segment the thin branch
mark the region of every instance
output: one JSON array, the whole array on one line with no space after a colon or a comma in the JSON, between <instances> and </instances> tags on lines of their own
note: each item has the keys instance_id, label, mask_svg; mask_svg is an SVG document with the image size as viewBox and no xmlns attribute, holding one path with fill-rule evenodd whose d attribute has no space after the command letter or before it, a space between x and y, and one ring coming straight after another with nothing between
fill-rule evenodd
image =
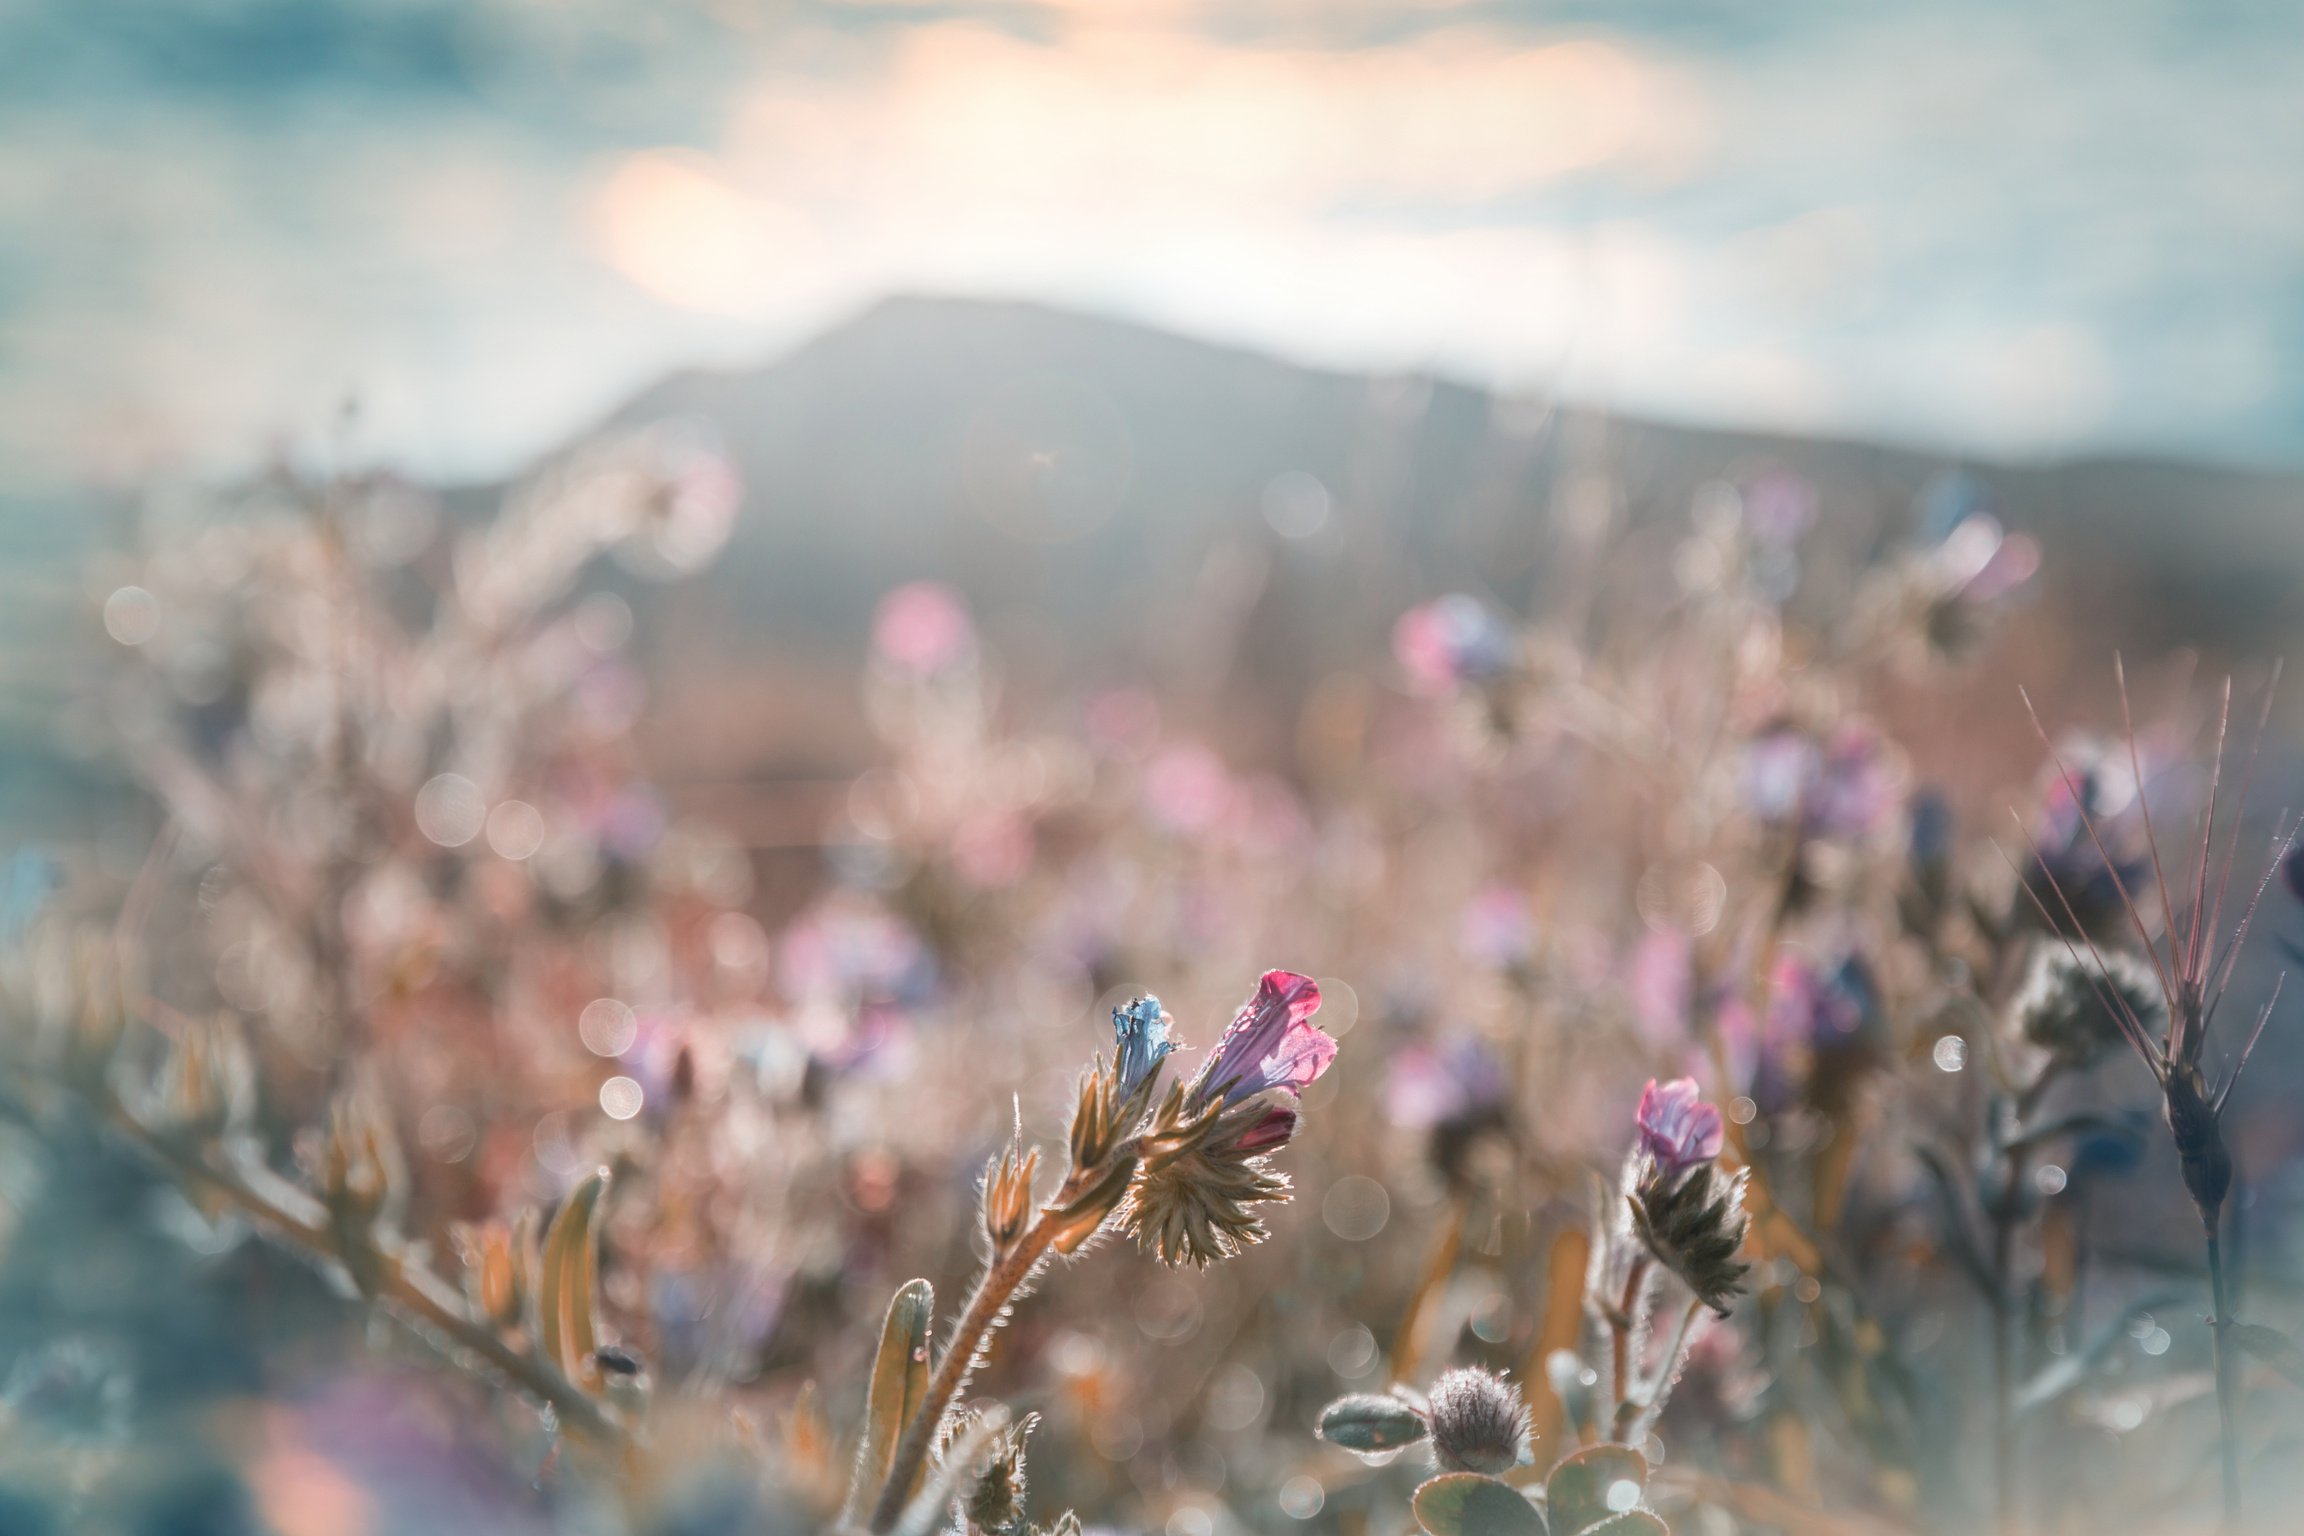
<instances>
[{"instance_id":1,"label":"thin branch","mask_svg":"<svg viewBox=\"0 0 2304 1536\"><path fill-rule=\"evenodd\" d=\"M2176 991L2168 970L2145 928L2141 914L2096 826L2094 817L2089 813L2081 781L2067 769L2040 721L2027 692L2020 686L2018 691L2037 734L2067 787L2073 792L2075 809L2101 858L2140 941L2152 962L2164 989L2173 1000ZM2174 961L2172 934L2170 964Z\"/></svg>"},{"instance_id":2,"label":"thin branch","mask_svg":"<svg viewBox=\"0 0 2304 1536\"><path fill-rule=\"evenodd\" d=\"M2282 972L2275 982L2274 987L2230 1075L2213 1100L2212 1111L2219 1116L2243 1071L2277 1003L2287 973Z\"/></svg>"}]
</instances>

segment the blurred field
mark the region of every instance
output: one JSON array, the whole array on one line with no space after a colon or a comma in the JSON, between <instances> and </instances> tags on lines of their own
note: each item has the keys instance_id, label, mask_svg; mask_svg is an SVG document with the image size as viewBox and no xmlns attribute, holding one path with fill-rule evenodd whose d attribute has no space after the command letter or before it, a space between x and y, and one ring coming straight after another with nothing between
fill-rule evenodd
<instances>
[{"instance_id":1,"label":"blurred field","mask_svg":"<svg viewBox=\"0 0 2304 1536\"><path fill-rule=\"evenodd\" d=\"M2138 16L1750 22L1631 14L1558 36L1500 8L1294 10L676 6L653 18L583 5L140 9L113 25L1 14L25 149L0 149L0 209L42 234L2 283L0 542L0 1533L1153 1536L1860 1536L2285 1531L2304 1484L2304 1181L2299 714L2278 665L2304 627L2304 519L2278 334L2295 244L2277 204L2285 26L2170 52ZM111 165L100 206L50 201L71 170Z\"/></svg>"}]
</instances>

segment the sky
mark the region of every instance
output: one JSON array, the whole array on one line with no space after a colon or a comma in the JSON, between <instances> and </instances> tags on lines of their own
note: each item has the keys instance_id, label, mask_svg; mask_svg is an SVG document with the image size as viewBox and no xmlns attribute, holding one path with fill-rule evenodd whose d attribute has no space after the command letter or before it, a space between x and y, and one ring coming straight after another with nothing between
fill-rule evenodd
<instances>
[{"instance_id":1,"label":"sky","mask_svg":"<svg viewBox=\"0 0 2304 1536\"><path fill-rule=\"evenodd\" d=\"M1353 370L1421 370L1681 420L1893 441L1983 458L2135 453L2290 468L2304 457L2304 7L2047 0L2035 4L1705 3L1515 4L1497 0L921 0L106 0L0 0L0 482L101 486L240 466L284 446L458 477L513 468L674 366L762 363L889 292L1030 297Z\"/></svg>"}]
</instances>

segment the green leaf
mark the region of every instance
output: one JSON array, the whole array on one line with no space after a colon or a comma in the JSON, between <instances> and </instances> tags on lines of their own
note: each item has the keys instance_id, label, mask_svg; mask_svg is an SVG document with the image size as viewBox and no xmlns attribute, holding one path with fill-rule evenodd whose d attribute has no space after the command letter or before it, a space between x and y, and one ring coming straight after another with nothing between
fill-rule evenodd
<instances>
[{"instance_id":1,"label":"green leaf","mask_svg":"<svg viewBox=\"0 0 2304 1536\"><path fill-rule=\"evenodd\" d=\"M2230 1336L2236 1345L2269 1365L2294 1385L2304 1388L2304 1347L2277 1329L2261 1324L2234 1323L2229 1325Z\"/></svg>"},{"instance_id":2,"label":"green leaf","mask_svg":"<svg viewBox=\"0 0 2304 1536\"><path fill-rule=\"evenodd\" d=\"M1617 1513L1576 1533L1575 1536L1670 1536L1669 1528L1662 1518L1650 1510L1634 1509Z\"/></svg>"},{"instance_id":3,"label":"green leaf","mask_svg":"<svg viewBox=\"0 0 2304 1536\"><path fill-rule=\"evenodd\" d=\"M1622 1445L1599 1444L1578 1451L1556 1464L1547 1478L1548 1519L1554 1529L1566 1535L1581 1533L1637 1505L1645 1491L1648 1467L1640 1453ZM1628 1481L1636 1493L1628 1504L1620 1495L1612 1501L1611 1490Z\"/></svg>"},{"instance_id":4,"label":"green leaf","mask_svg":"<svg viewBox=\"0 0 2304 1536\"><path fill-rule=\"evenodd\" d=\"M1476 1473L1452 1473L1433 1478L1417 1488L1412 1504L1418 1522L1430 1536L1545 1536L1545 1520L1525 1497L1504 1482Z\"/></svg>"},{"instance_id":5,"label":"green leaf","mask_svg":"<svg viewBox=\"0 0 2304 1536\"><path fill-rule=\"evenodd\" d=\"M888 1476L901 1438L925 1396L930 1376L928 1340L933 1321L933 1289L925 1279L914 1279L898 1289L890 1301L872 1371L859 1441L857 1464L842 1524L856 1526L875 1503ZM914 1489L903 1490L908 1499Z\"/></svg>"},{"instance_id":6,"label":"green leaf","mask_svg":"<svg viewBox=\"0 0 2304 1536\"><path fill-rule=\"evenodd\" d=\"M1428 1422L1412 1405L1397 1397L1357 1393L1337 1400L1322 1413L1317 1430L1320 1438L1366 1456L1383 1453L1422 1441L1428 1433Z\"/></svg>"}]
</instances>

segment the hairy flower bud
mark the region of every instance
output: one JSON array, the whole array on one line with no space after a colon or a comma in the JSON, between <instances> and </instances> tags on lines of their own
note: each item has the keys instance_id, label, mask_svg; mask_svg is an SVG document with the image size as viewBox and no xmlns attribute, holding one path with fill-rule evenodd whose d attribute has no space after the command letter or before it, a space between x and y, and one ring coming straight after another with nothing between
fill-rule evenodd
<instances>
[{"instance_id":1,"label":"hairy flower bud","mask_svg":"<svg viewBox=\"0 0 2304 1536\"><path fill-rule=\"evenodd\" d=\"M2036 950L2024 984L2013 1005L2013 1020L2022 1038L2070 1067L2085 1067L2124 1041L2120 1010L2142 1025L2146 1035L2158 1036L2166 1030L2166 998L2149 964L2130 954L2114 950L2100 952L2102 969L2059 942L2043 942Z\"/></svg>"},{"instance_id":2,"label":"hairy flower bud","mask_svg":"<svg viewBox=\"0 0 2304 1536\"><path fill-rule=\"evenodd\" d=\"M982 1219L994 1255L1005 1254L1021 1236L1031 1218L1033 1192L1039 1157L1038 1147L1027 1150L1022 1146L1020 1124L1015 1138L1006 1150L988 1163L982 1189Z\"/></svg>"},{"instance_id":3,"label":"hairy flower bud","mask_svg":"<svg viewBox=\"0 0 2304 1536\"><path fill-rule=\"evenodd\" d=\"M1654 1259L1680 1278L1703 1303L1723 1315L1741 1290L1749 1266L1736 1258L1750 1222L1741 1202L1748 1174L1741 1170L1730 1176L1708 1161L1676 1172L1639 1149L1628 1163L1625 1194L1635 1233Z\"/></svg>"},{"instance_id":4,"label":"hairy flower bud","mask_svg":"<svg viewBox=\"0 0 2304 1536\"><path fill-rule=\"evenodd\" d=\"M1117 1050L1116 1069L1122 1098L1130 1097L1156 1077L1162 1061L1182 1043L1173 1036L1173 1020L1165 1013L1157 996L1145 994L1112 1011Z\"/></svg>"},{"instance_id":5,"label":"hairy flower bud","mask_svg":"<svg viewBox=\"0 0 2304 1536\"><path fill-rule=\"evenodd\" d=\"M1495 1374L1475 1366L1449 1370L1433 1386L1428 1397L1428 1422L1435 1456L1443 1470L1499 1475L1527 1457L1531 1417L1516 1386Z\"/></svg>"}]
</instances>

